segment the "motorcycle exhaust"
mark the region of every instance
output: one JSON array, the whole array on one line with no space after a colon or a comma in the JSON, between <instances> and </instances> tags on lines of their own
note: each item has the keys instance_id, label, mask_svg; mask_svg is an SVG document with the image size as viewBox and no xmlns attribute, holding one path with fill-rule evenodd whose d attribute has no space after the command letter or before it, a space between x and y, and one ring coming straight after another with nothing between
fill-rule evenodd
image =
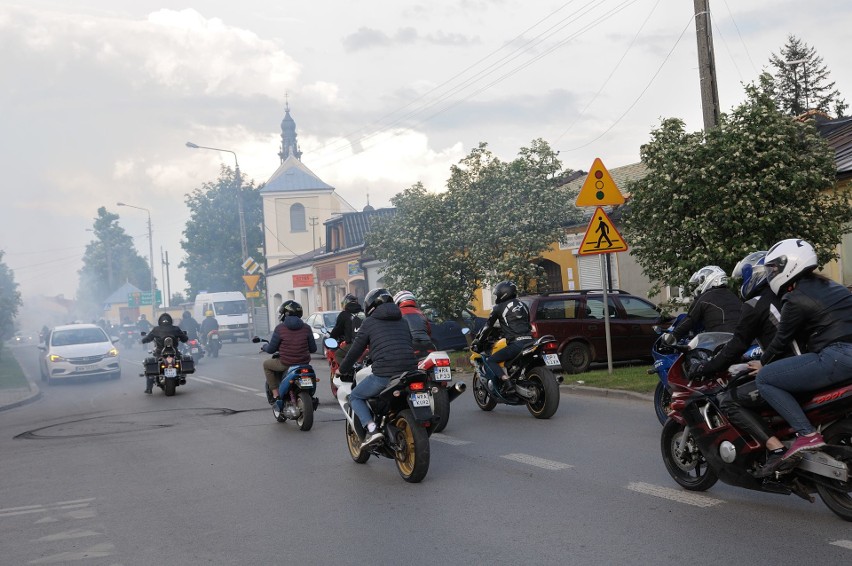
<instances>
[{"instance_id":1,"label":"motorcycle exhaust","mask_svg":"<svg viewBox=\"0 0 852 566\"><path fill-rule=\"evenodd\" d=\"M450 403L457 397L464 392L465 392L467 387L465 383L461 382L457 382L448 388L448 396Z\"/></svg>"}]
</instances>

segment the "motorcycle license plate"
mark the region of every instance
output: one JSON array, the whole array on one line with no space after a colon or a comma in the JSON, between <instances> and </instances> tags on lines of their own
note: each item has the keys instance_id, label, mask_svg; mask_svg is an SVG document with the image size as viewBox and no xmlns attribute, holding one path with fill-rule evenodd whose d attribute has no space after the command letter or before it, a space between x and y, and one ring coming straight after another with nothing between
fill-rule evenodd
<instances>
[{"instance_id":1,"label":"motorcycle license plate","mask_svg":"<svg viewBox=\"0 0 852 566\"><path fill-rule=\"evenodd\" d=\"M434 376L434 381L448 381L452 379L451 368L444 366L435 367Z\"/></svg>"},{"instance_id":2,"label":"motorcycle license plate","mask_svg":"<svg viewBox=\"0 0 852 566\"><path fill-rule=\"evenodd\" d=\"M195 354L199 352L198 348L192 348L191 351L192 354Z\"/></svg>"},{"instance_id":3,"label":"motorcycle license plate","mask_svg":"<svg viewBox=\"0 0 852 566\"><path fill-rule=\"evenodd\" d=\"M177 369L175 368L164 368L164 377L168 378L172 378L177 377Z\"/></svg>"},{"instance_id":4,"label":"motorcycle license plate","mask_svg":"<svg viewBox=\"0 0 852 566\"><path fill-rule=\"evenodd\" d=\"M411 396L412 407L425 407L430 406L430 399L428 393L412 393Z\"/></svg>"},{"instance_id":5,"label":"motorcycle license plate","mask_svg":"<svg viewBox=\"0 0 852 566\"><path fill-rule=\"evenodd\" d=\"M304 387L308 388L313 386L313 380L310 378L299 378L298 382L300 387Z\"/></svg>"},{"instance_id":6,"label":"motorcycle license plate","mask_svg":"<svg viewBox=\"0 0 852 566\"><path fill-rule=\"evenodd\" d=\"M548 366L559 366L560 362L559 358L557 354L545 354L544 357L545 364Z\"/></svg>"}]
</instances>

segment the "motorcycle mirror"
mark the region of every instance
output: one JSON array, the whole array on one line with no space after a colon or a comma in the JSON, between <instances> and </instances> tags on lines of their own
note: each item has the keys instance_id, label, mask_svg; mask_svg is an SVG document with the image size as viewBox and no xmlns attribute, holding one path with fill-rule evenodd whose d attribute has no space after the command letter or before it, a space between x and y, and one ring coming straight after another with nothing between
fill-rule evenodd
<instances>
[{"instance_id":1,"label":"motorcycle mirror","mask_svg":"<svg viewBox=\"0 0 852 566\"><path fill-rule=\"evenodd\" d=\"M262 340L257 336L255 336L250 340L254 343L258 343Z\"/></svg>"},{"instance_id":2,"label":"motorcycle mirror","mask_svg":"<svg viewBox=\"0 0 852 566\"><path fill-rule=\"evenodd\" d=\"M463 335L466 335L470 333L471 331L469 328L465 327L461 329L461 331Z\"/></svg>"},{"instance_id":3,"label":"motorcycle mirror","mask_svg":"<svg viewBox=\"0 0 852 566\"><path fill-rule=\"evenodd\" d=\"M333 349L338 348L339 345L336 339L328 337L324 341L324 345L329 349Z\"/></svg>"},{"instance_id":4,"label":"motorcycle mirror","mask_svg":"<svg viewBox=\"0 0 852 566\"><path fill-rule=\"evenodd\" d=\"M147 335L147 332L143 331L139 334L141 334L142 337L143 335L143 337Z\"/></svg>"}]
</instances>

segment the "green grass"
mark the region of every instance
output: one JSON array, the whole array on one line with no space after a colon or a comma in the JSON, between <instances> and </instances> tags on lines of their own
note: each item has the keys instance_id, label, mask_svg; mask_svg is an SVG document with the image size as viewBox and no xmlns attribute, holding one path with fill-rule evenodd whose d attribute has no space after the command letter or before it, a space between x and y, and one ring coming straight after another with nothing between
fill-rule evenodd
<instances>
[{"instance_id":1,"label":"green grass","mask_svg":"<svg viewBox=\"0 0 852 566\"><path fill-rule=\"evenodd\" d=\"M0 353L0 389L13 388L28 388L29 384L19 364L12 354L6 347Z\"/></svg>"},{"instance_id":2,"label":"green grass","mask_svg":"<svg viewBox=\"0 0 852 566\"><path fill-rule=\"evenodd\" d=\"M614 366L612 374L609 374L607 368L593 370L580 374L564 374L565 383L582 385L601 388L624 390L645 393L652 393L659 381L656 373L650 375L646 372L653 366L649 363L638 363L631 365L624 365Z\"/></svg>"}]
</instances>

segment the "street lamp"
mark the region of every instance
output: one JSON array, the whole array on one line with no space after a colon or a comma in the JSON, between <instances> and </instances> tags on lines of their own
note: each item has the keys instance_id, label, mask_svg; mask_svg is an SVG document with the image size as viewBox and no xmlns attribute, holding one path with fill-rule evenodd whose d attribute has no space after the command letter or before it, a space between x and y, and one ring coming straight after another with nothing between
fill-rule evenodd
<instances>
[{"instance_id":1,"label":"street lamp","mask_svg":"<svg viewBox=\"0 0 852 566\"><path fill-rule=\"evenodd\" d=\"M189 148L194 149L206 149L215 151L231 153L235 159L235 174L237 190L237 197L239 221L241 244L242 259L246 260L248 257L247 242L243 207L241 191L241 177L240 170L236 153L231 150L204 146L200 146L192 142L187 141L185 145Z\"/></svg>"},{"instance_id":2,"label":"street lamp","mask_svg":"<svg viewBox=\"0 0 852 566\"><path fill-rule=\"evenodd\" d=\"M155 278L153 266L153 254L152 231L152 226L150 210L146 208L132 205L121 202L116 202L117 206L123 206L145 211L148 216L148 227L149 249L150 277L151 305L152 303L152 318L154 314L154 304L156 295Z\"/></svg>"}]
</instances>

